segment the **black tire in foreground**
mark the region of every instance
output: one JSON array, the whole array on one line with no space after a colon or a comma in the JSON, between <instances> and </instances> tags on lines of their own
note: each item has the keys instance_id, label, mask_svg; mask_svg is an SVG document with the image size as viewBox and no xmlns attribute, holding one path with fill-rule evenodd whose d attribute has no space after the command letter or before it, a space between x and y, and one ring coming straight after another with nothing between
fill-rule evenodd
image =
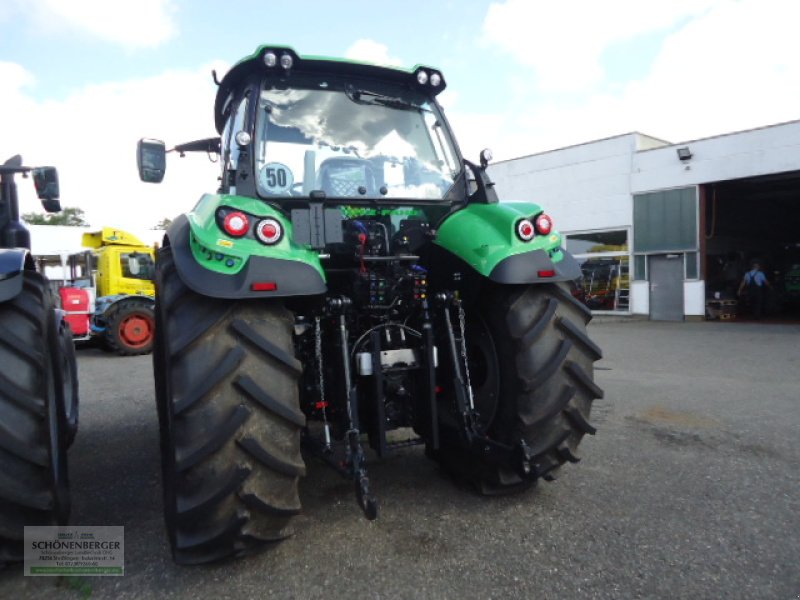
<instances>
[{"instance_id":1,"label":"black tire in foreground","mask_svg":"<svg viewBox=\"0 0 800 600\"><path fill-rule=\"evenodd\" d=\"M153 302L148 300L132 298L119 301L110 308L106 317L106 329L104 333L105 344L109 350L123 356L148 354L152 351L154 340L155 319Z\"/></svg>"},{"instance_id":2,"label":"black tire in foreground","mask_svg":"<svg viewBox=\"0 0 800 600\"><path fill-rule=\"evenodd\" d=\"M52 353L57 357L56 374L58 378L58 386L63 392L63 403L64 409L62 426L66 443L68 447L72 445L77 434L79 418L79 393L77 363L73 338L71 330L65 321L60 320L55 324L56 330L56 340L57 348Z\"/></svg>"},{"instance_id":3,"label":"black tire in foreground","mask_svg":"<svg viewBox=\"0 0 800 600\"><path fill-rule=\"evenodd\" d=\"M603 356L601 350L587 335L586 327L591 318L591 311L573 297L564 283L526 286L497 286L482 300L479 310L468 311L467 344L471 379L484 431L491 438L513 446L523 439L534 454L533 468L539 477L551 480L556 469L566 462L577 462L576 448L584 435L596 433L589 420L592 401L604 395L594 380L592 364ZM523 478L512 468L494 466L466 453L455 444L445 442L456 438L445 431L443 448L436 457L446 470L472 481L483 494L506 493L527 488L532 481Z\"/></svg>"},{"instance_id":4,"label":"black tire in foreground","mask_svg":"<svg viewBox=\"0 0 800 600\"><path fill-rule=\"evenodd\" d=\"M156 270L156 341L153 355L160 428L165 519L174 559L178 564L198 564L246 554L291 535L290 521L300 510L297 481L306 472L300 450L300 431L306 420L299 408L298 381L302 367L294 355L292 314L278 301L224 301L195 294L179 279L169 246L160 250Z\"/></svg>"},{"instance_id":5,"label":"black tire in foreground","mask_svg":"<svg viewBox=\"0 0 800 600\"><path fill-rule=\"evenodd\" d=\"M35 272L24 272L23 290L18 296L0 304L0 565L23 560L24 525L50 526L66 524L70 508L67 474L67 445L64 406L64 380L60 374L64 358L61 354L53 308L45 279Z\"/></svg>"}]
</instances>

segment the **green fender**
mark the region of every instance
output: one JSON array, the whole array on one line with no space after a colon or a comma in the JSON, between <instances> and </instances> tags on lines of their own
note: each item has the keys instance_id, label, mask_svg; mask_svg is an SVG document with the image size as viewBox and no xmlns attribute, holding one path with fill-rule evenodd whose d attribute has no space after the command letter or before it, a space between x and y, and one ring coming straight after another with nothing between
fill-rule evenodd
<instances>
[{"instance_id":1,"label":"green fender","mask_svg":"<svg viewBox=\"0 0 800 600\"><path fill-rule=\"evenodd\" d=\"M177 271L183 282L193 291L208 296L228 299L278 297L321 294L327 290L325 275L317 252L293 242L292 223L281 212L257 199L231 195L205 194L191 212L176 218L167 231L168 243L172 249ZM236 238L227 235L218 224L217 213L219 209L239 210L250 216L251 230L245 237ZM283 236L278 243L268 246L259 242L253 234L253 225L262 217L270 217L279 221L283 229Z\"/></svg>"},{"instance_id":2,"label":"green fender","mask_svg":"<svg viewBox=\"0 0 800 600\"><path fill-rule=\"evenodd\" d=\"M472 204L451 214L439 226L435 243L460 259L482 276L498 283L515 284L575 280L582 274L577 263L561 246L563 236L554 231L546 235L537 235L530 241L522 241L517 234L517 224L522 218L533 220L543 212L539 205L532 203L499 203L495 204Z\"/></svg>"}]
</instances>

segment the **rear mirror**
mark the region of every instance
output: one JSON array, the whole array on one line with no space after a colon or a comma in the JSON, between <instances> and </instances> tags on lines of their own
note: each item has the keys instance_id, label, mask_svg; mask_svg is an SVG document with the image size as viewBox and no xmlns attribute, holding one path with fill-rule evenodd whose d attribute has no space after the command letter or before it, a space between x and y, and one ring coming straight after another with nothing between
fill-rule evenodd
<instances>
[{"instance_id":1,"label":"rear mirror","mask_svg":"<svg viewBox=\"0 0 800 600\"><path fill-rule=\"evenodd\" d=\"M46 212L50 213L60 211L61 209L59 198L60 193L57 169L54 167L38 167L31 170L37 195L39 197Z\"/></svg>"},{"instance_id":2,"label":"rear mirror","mask_svg":"<svg viewBox=\"0 0 800 600\"><path fill-rule=\"evenodd\" d=\"M159 183L163 180L166 166L166 151L164 142L160 140L148 139L144 138L139 140L137 147L137 165L140 179L144 182Z\"/></svg>"}]
</instances>

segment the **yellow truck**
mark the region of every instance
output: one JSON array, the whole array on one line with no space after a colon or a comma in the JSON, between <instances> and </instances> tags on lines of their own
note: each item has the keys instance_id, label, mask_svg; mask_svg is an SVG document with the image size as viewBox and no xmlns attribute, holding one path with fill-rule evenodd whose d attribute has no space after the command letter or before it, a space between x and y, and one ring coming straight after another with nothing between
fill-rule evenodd
<instances>
[{"instance_id":1,"label":"yellow truck","mask_svg":"<svg viewBox=\"0 0 800 600\"><path fill-rule=\"evenodd\" d=\"M155 248L147 245L134 235L119 229L105 227L100 231L85 233L82 240L83 246L93 251L86 253L87 272L91 273L91 283L97 298L92 302L92 290L71 285L61 289L62 304L76 340L100 339L108 349L122 355L146 354L152 350L155 324L154 311L155 288L153 284Z\"/></svg>"}]
</instances>

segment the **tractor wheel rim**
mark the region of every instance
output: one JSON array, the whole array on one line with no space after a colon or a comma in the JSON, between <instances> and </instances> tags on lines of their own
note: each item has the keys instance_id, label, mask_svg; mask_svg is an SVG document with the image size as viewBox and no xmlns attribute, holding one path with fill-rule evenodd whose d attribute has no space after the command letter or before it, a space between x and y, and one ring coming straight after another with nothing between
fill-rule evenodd
<instances>
[{"instance_id":1,"label":"tractor wheel rim","mask_svg":"<svg viewBox=\"0 0 800 600\"><path fill-rule=\"evenodd\" d=\"M119 329L120 337L126 345L136 348L144 346L151 342L153 333L153 324L152 320L142 315L131 315L123 320L120 324Z\"/></svg>"}]
</instances>

